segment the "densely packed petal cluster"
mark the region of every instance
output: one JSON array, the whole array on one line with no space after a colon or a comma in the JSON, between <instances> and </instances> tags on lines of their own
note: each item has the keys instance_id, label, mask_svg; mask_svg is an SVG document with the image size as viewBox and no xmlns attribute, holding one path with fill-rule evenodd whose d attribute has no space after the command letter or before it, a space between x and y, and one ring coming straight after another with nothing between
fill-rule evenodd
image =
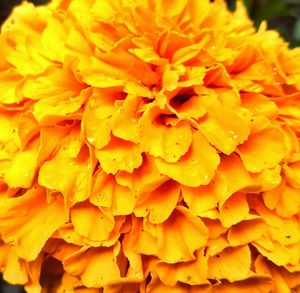
<instances>
[{"instance_id":1,"label":"densely packed petal cluster","mask_svg":"<svg viewBox=\"0 0 300 293\"><path fill-rule=\"evenodd\" d=\"M4 279L13 284L23 284L29 293L52 292L159 293L163 292L268 293L300 292L300 48L291 50L275 31L268 31L264 22L257 32L239 1L235 12L230 12L223 0L54 0L49 5L36 7L26 2L16 9L2 27L0 41L0 262Z\"/></svg>"}]
</instances>

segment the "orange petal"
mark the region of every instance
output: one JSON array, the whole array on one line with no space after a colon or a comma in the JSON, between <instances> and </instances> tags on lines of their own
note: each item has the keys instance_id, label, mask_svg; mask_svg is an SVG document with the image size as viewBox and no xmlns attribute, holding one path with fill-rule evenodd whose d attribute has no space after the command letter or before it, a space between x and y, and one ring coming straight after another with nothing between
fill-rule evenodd
<instances>
[{"instance_id":1,"label":"orange petal","mask_svg":"<svg viewBox=\"0 0 300 293\"><path fill-rule=\"evenodd\" d=\"M242 105L244 107L251 111L254 115L260 115L264 116L268 118L272 118L277 115L278 111L278 109L276 103L272 101L267 97L261 94L251 93L245 93L241 95Z\"/></svg>"},{"instance_id":2,"label":"orange petal","mask_svg":"<svg viewBox=\"0 0 300 293\"><path fill-rule=\"evenodd\" d=\"M290 218L292 219L283 219L282 225L279 227L269 227L268 231L270 236L272 240L277 242L283 245L299 244L300 242L300 223L294 218Z\"/></svg>"},{"instance_id":3,"label":"orange petal","mask_svg":"<svg viewBox=\"0 0 300 293\"><path fill-rule=\"evenodd\" d=\"M168 219L168 218L176 207L179 198L180 190L180 185L171 180L166 182L160 186L155 190L149 194L142 197L138 199L134 212L137 217L146 217L149 213L149 221L154 224L158 224L163 222Z\"/></svg>"},{"instance_id":4,"label":"orange petal","mask_svg":"<svg viewBox=\"0 0 300 293\"><path fill-rule=\"evenodd\" d=\"M195 258L194 252L198 249L203 247L206 244L208 236L208 231L202 220L193 214L187 209L183 207L178 207L173 213L168 220L167 220L161 225L162 229L157 231L159 232L158 239L159 248L158 253L159 258L165 262L170 263L175 263L177 262L194 260Z\"/></svg>"},{"instance_id":5,"label":"orange petal","mask_svg":"<svg viewBox=\"0 0 300 293\"><path fill-rule=\"evenodd\" d=\"M247 170L251 172L259 172L265 169L270 168L274 168L285 156L285 148L283 142L283 137L282 132L275 128L269 128L257 133L252 134L244 144L238 148L239 153L244 164Z\"/></svg>"},{"instance_id":6,"label":"orange petal","mask_svg":"<svg viewBox=\"0 0 300 293\"><path fill-rule=\"evenodd\" d=\"M278 266L282 266L287 265L290 261L290 256L291 258L290 252L287 248L280 244L275 242L273 242L273 246L271 250L269 250L263 247L255 242L253 242L252 245L256 247L256 248L259 252L261 254L264 256L276 265Z\"/></svg>"},{"instance_id":7,"label":"orange petal","mask_svg":"<svg viewBox=\"0 0 300 293\"><path fill-rule=\"evenodd\" d=\"M221 156L221 162L218 168L218 173L220 173L222 177L226 180L227 184L227 192L222 194L227 195L227 197L238 191L239 191L249 186L253 185L252 179L249 173L245 168L240 158L236 154L232 154L229 156ZM222 200L226 200L226 197L222 197ZM231 179L234 178L234 180Z\"/></svg>"},{"instance_id":8,"label":"orange petal","mask_svg":"<svg viewBox=\"0 0 300 293\"><path fill-rule=\"evenodd\" d=\"M120 185L128 187L133 193L137 197L144 194L147 194L153 191L157 188L162 184L168 180L167 176L160 174L155 165L152 157L145 155L143 159L142 165L137 169L135 169L132 173L128 173L123 171L118 172L116 176L116 180Z\"/></svg>"},{"instance_id":9,"label":"orange petal","mask_svg":"<svg viewBox=\"0 0 300 293\"><path fill-rule=\"evenodd\" d=\"M31 112L28 112L30 111L20 114L19 119L18 135L22 144L22 147L25 148L28 143L39 133L40 127L38 123Z\"/></svg>"},{"instance_id":10,"label":"orange petal","mask_svg":"<svg viewBox=\"0 0 300 293\"><path fill-rule=\"evenodd\" d=\"M284 217L291 217L299 212L300 208L300 204L299 189L291 187L284 182L278 187L272 190L263 193L263 197L265 205L271 210L275 210L278 215Z\"/></svg>"},{"instance_id":11,"label":"orange petal","mask_svg":"<svg viewBox=\"0 0 300 293\"><path fill-rule=\"evenodd\" d=\"M158 158L155 160L157 168L161 173L166 175L178 182L182 184L187 186L196 187L202 185L208 184L211 180L219 163L219 157L215 149L211 147L205 138L201 133L195 132L193 135L193 141L191 146L187 154L182 157L178 162L174 163L168 163L163 160Z\"/></svg>"},{"instance_id":12,"label":"orange petal","mask_svg":"<svg viewBox=\"0 0 300 293\"><path fill-rule=\"evenodd\" d=\"M249 212L249 208L246 197L246 194L242 193L236 193L233 195L227 200L222 204L220 206L220 220L223 226L225 227L229 227L233 225L238 223L246 218Z\"/></svg>"},{"instance_id":13,"label":"orange petal","mask_svg":"<svg viewBox=\"0 0 300 293\"><path fill-rule=\"evenodd\" d=\"M152 275L152 279L151 281L147 286L146 292L149 293L166 293L164 292L173 293L210 293L211 289L209 285L190 286L188 285L179 283L175 286L171 286L167 285L160 281L161 280L157 277L154 278Z\"/></svg>"},{"instance_id":14,"label":"orange petal","mask_svg":"<svg viewBox=\"0 0 300 293\"><path fill-rule=\"evenodd\" d=\"M102 209L87 203L77 203L71 210L71 221L74 226L74 230L79 234L83 236L92 241L99 242L103 241L108 239L114 227L115 222L113 216L108 212L104 212L106 211Z\"/></svg>"},{"instance_id":15,"label":"orange petal","mask_svg":"<svg viewBox=\"0 0 300 293\"><path fill-rule=\"evenodd\" d=\"M99 288L105 285L109 284L113 282L120 277L120 273L119 269L117 265L116 257L119 250L119 246L107 248L92 248L84 247L72 254L66 256L63 261L63 265L65 270L72 275L80 277L82 282L83 286Z\"/></svg>"},{"instance_id":16,"label":"orange petal","mask_svg":"<svg viewBox=\"0 0 300 293\"><path fill-rule=\"evenodd\" d=\"M97 206L109 208L113 215L128 215L132 213L136 202L136 199L132 191L127 187L118 184L115 180L114 176L105 174L104 172L98 172L95 177L92 192L90 196L90 202Z\"/></svg>"},{"instance_id":17,"label":"orange petal","mask_svg":"<svg viewBox=\"0 0 300 293\"><path fill-rule=\"evenodd\" d=\"M22 99L18 96L16 91L21 84L22 80L22 76L18 74L18 73L11 69L12 70L2 71L0 73L0 79L1 95L0 102L4 104L10 104L17 103L21 102Z\"/></svg>"},{"instance_id":18,"label":"orange petal","mask_svg":"<svg viewBox=\"0 0 300 293\"><path fill-rule=\"evenodd\" d=\"M139 141L138 134L138 126L137 111L141 102L141 99L134 96L128 96L125 100L117 104L118 108L117 109L112 116L112 131L115 136L125 140L130 141L136 143Z\"/></svg>"},{"instance_id":19,"label":"orange petal","mask_svg":"<svg viewBox=\"0 0 300 293\"><path fill-rule=\"evenodd\" d=\"M87 146L81 147L78 141L77 133L75 132L72 134L65 137L60 147L54 156L50 160L45 162L40 168L38 180L39 184L46 187L50 190L55 191L60 191L64 196L66 202L71 205L75 204L77 202L83 201L89 197L90 190L92 171L94 168L94 164L93 159L90 154L90 151ZM59 176L60 180L56 180Z\"/></svg>"},{"instance_id":20,"label":"orange petal","mask_svg":"<svg viewBox=\"0 0 300 293\"><path fill-rule=\"evenodd\" d=\"M215 177L211 183L207 185L196 187L190 187L182 185L181 187L182 193L184 200L189 207L194 213L198 215L209 210L214 208L217 207L218 199L218 197L216 193L217 191L217 185L216 180L217 182L216 175Z\"/></svg>"},{"instance_id":21,"label":"orange petal","mask_svg":"<svg viewBox=\"0 0 300 293\"><path fill-rule=\"evenodd\" d=\"M146 110L141 118L140 117L139 124L140 130L139 135L141 142L141 146L143 150L147 152L151 155L162 158L165 162L176 162L187 152L192 141L192 132L189 125L183 121L174 126L167 126L161 123L162 116L161 109L157 107L153 107Z\"/></svg>"},{"instance_id":22,"label":"orange petal","mask_svg":"<svg viewBox=\"0 0 300 293\"><path fill-rule=\"evenodd\" d=\"M1 272L3 275L3 279L11 284L22 285L26 284L27 283L29 278L28 273L26 268L26 264L24 260L20 259L11 247L7 244L1 243L0 246L0 258Z\"/></svg>"},{"instance_id":23,"label":"orange petal","mask_svg":"<svg viewBox=\"0 0 300 293\"><path fill-rule=\"evenodd\" d=\"M269 293L272 287L272 280L267 277L264 276L260 277L256 277L248 278L244 280L230 283L231 282L222 282L222 283L215 286L214 287L213 292L216 293Z\"/></svg>"},{"instance_id":24,"label":"orange petal","mask_svg":"<svg viewBox=\"0 0 300 293\"><path fill-rule=\"evenodd\" d=\"M82 124L82 126L84 130L87 141L97 149L100 149L108 144L111 138L110 134L111 132L111 123L110 118L108 118L100 119L97 115L96 111L90 109L89 105L88 105L85 110L83 117Z\"/></svg>"},{"instance_id":25,"label":"orange petal","mask_svg":"<svg viewBox=\"0 0 300 293\"><path fill-rule=\"evenodd\" d=\"M96 150L95 153L96 157L99 161L103 170L107 173L115 174L121 170L132 173L134 169L138 168L142 163L142 159L141 152L138 146L130 142L114 137L112 137L111 141L105 147L100 150Z\"/></svg>"},{"instance_id":26,"label":"orange petal","mask_svg":"<svg viewBox=\"0 0 300 293\"><path fill-rule=\"evenodd\" d=\"M179 282L192 285L196 285L209 284L207 277L207 258L203 254L203 250L195 252L196 258L194 261L187 262L174 264L167 264L159 261L155 267L155 271L158 275L161 281L165 284L172 286L176 286Z\"/></svg>"},{"instance_id":27,"label":"orange petal","mask_svg":"<svg viewBox=\"0 0 300 293\"><path fill-rule=\"evenodd\" d=\"M158 250L157 240L155 235L148 230L150 229L146 229L144 224L143 223L142 219L134 217L132 217L132 228L129 233L125 235L122 245L124 249L129 251L133 251L140 254L151 255L156 255ZM155 225L150 223L151 228L155 227Z\"/></svg>"},{"instance_id":28,"label":"orange petal","mask_svg":"<svg viewBox=\"0 0 300 293\"><path fill-rule=\"evenodd\" d=\"M211 102L203 102L208 112L206 119L205 119L199 123L199 128L211 144L215 146L219 150L224 153L228 155L232 153L238 145L246 141L249 135L250 131L248 124L249 124L249 120L242 111L224 106L220 106L215 104L210 105Z\"/></svg>"},{"instance_id":29,"label":"orange petal","mask_svg":"<svg viewBox=\"0 0 300 293\"><path fill-rule=\"evenodd\" d=\"M38 114L42 116L43 105L47 111L52 109L48 106L51 106L50 102L53 102L52 106L63 112L64 111L68 111L63 108L69 105L70 109L78 107L74 104L76 101L75 97L79 96L80 92L84 89L84 85L77 80L69 70L55 67L50 70L46 71L43 75L36 77L28 78L25 83L23 87L23 93L24 97L35 100L39 100L48 99L49 102L42 102L38 109L39 110ZM55 110L51 112L55 115Z\"/></svg>"},{"instance_id":30,"label":"orange petal","mask_svg":"<svg viewBox=\"0 0 300 293\"><path fill-rule=\"evenodd\" d=\"M68 97L53 96L46 98L42 99L35 103L33 111L33 114L37 121L43 125L52 125L59 121L64 120L70 119L72 114L75 113L74 115L78 114L77 112L88 97L89 93L89 89L81 92L79 96L74 97L66 96ZM76 116L73 117L76 118Z\"/></svg>"},{"instance_id":31,"label":"orange petal","mask_svg":"<svg viewBox=\"0 0 300 293\"><path fill-rule=\"evenodd\" d=\"M267 229L266 225L264 221L260 219L255 219L251 220L245 220L237 224L232 227L231 228L228 233L228 242L233 246L237 246L247 244L252 242L258 239L265 233L266 233Z\"/></svg>"},{"instance_id":32,"label":"orange petal","mask_svg":"<svg viewBox=\"0 0 300 293\"><path fill-rule=\"evenodd\" d=\"M251 255L250 250L248 246L242 246L233 248L231 247L227 248L217 255L209 258L208 263L208 278L215 279L226 279L232 282L244 279L250 271L251 259Z\"/></svg>"},{"instance_id":33,"label":"orange petal","mask_svg":"<svg viewBox=\"0 0 300 293\"><path fill-rule=\"evenodd\" d=\"M45 243L54 232L62 225L66 222L67 218L66 211L62 200L59 196L55 197L54 195L48 203L43 188L35 188L28 191L26 194L16 198L9 199L1 204L0 211L0 231L5 242L10 243L14 248L18 255L28 261L34 260L40 252ZM19 215L16 219L16 214Z\"/></svg>"},{"instance_id":34,"label":"orange petal","mask_svg":"<svg viewBox=\"0 0 300 293\"><path fill-rule=\"evenodd\" d=\"M14 188L19 187L26 188L31 186L33 180L36 172L38 155L39 141L40 140L36 139L23 151L16 154L10 163L10 164L4 175L4 179L8 186Z\"/></svg>"}]
</instances>

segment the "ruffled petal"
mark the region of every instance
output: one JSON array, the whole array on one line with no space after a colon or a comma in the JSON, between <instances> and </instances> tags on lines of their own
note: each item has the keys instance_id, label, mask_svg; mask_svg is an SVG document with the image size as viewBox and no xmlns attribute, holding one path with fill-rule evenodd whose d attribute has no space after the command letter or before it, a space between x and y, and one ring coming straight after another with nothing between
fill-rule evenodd
<instances>
[{"instance_id":1,"label":"ruffled petal","mask_svg":"<svg viewBox=\"0 0 300 293\"><path fill-rule=\"evenodd\" d=\"M9 199L1 204L0 211L0 217L1 221L0 228L1 235L6 243L10 243L14 248L18 256L30 261L35 259L50 236L63 224L67 221L67 212L62 199L60 196L53 196L48 203L43 188L37 187L30 190L23 196ZM19 215L17 219L15 215Z\"/></svg>"},{"instance_id":2,"label":"ruffled petal","mask_svg":"<svg viewBox=\"0 0 300 293\"><path fill-rule=\"evenodd\" d=\"M114 227L114 220L113 215L109 213L100 208L84 203L80 203L71 208L71 221L74 226L74 230L79 234L83 236L92 241L99 242L103 241L108 239Z\"/></svg>"},{"instance_id":3,"label":"ruffled petal","mask_svg":"<svg viewBox=\"0 0 300 293\"><path fill-rule=\"evenodd\" d=\"M165 125L161 123L164 123L164 115L158 107L154 107L145 111L143 115L139 121L139 130L140 128L139 136L141 141L141 145L142 149L148 153L153 156L162 158L165 162L175 162L179 160L188 150L192 142L192 132L188 123L183 121L179 122L175 126Z\"/></svg>"},{"instance_id":4,"label":"ruffled petal","mask_svg":"<svg viewBox=\"0 0 300 293\"><path fill-rule=\"evenodd\" d=\"M160 262L155 266L155 270L159 277L162 282L170 286L175 286L179 282L192 285L198 285L209 284L207 278L207 259L204 255L202 250L196 252L196 260L188 262L173 264L169 264Z\"/></svg>"},{"instance_id":5,"label":"ruffled petal","mask_svg":"<svg viewBox=\"0 0 300 293\"><path fill-rule=\"evenodd\" d=\"M249 212L249 207L247 202L246 195L245 193L236 193L233 195L221 205L220 206L220 220L223 226L225 227L229 227L233 225L238 223L246 218Z\"/></svg>"},{"instance_id":6,"label":"ruffled petal","mask_svg":"<svg viewBox=\"0 0 300 293\"><path fill-rule=\"evenodd\" d=\"M234 151L236 147L246 141L250 133L249 125L249 118L245 117L243 111L238 112L236 109L232 109L228 107L224 106L213 105L209 105L210 101L206 102L207 101L203 102L207 109L208 114L205 120L199 123L199 128L211 144L215 146L219 150L225 154L229 155Z\"/></svg>"},{"instance_id":7,"label":"ruffled petal","mask_svg":"<svg viewBox=\"0 0 300 293\"><path fill-rule=\"evenodd\" d=\"M175 208L177 204L179 198L180 190L180 185L176 182L172 181L168 181L163 184L152 192L151 193L141 197L138 200L134 210L135 215L139 217L145 217L149 214L149 221L154 224L159 224L165 222L171 214Z\"/></svg>"},{"instance_id":8,"label":"ruffled petal","mask_svg":"<svg viewBox=\"0 0 300 293\"><path fill-rule=\"evenodd\" d=\"M134 169L138 168L142 163L142 157L141 152L138 146L130 142L114 137L112 137L108 145L107 145L100 150L96 150L95 153L96 157L99 161L103 170L108 174L116 174L119 170L124 171L132 173Z\"/></svg>"},{"instance_id":9,"label":"ruffled petal","mask_svg":"<svg viewBox=\"0 0 300 293\"><path fill-rule=\"evenodd\" d=\"M251 255L250 250L248 246L240 246L234 248L230 247L226 249L217 255L209 258L208 261L208 278L217 279L226 279L232 282L244 279L250 271L251 259Z\"/></svg>"},{"instance_id":10,"label":"ruffled petal","mask_svg":"<svg viewBox=\"0 0 300 293\"><path fill-rule=\"evenodd\" d=\"M116 182L114 177L112 175L108 175L103 172L98 172L94 177L94 182L93 187L90 198L91 203L97 206L107 208L111 211L113 215L128 215L132 213L136 203L136 198L133 193L128 187L120 185Z\"/></svg>"},{"instance_id":11,"label":"ruffled petal","mask_svg":"<svg viewBox=\"0 0 300 293\"><path fill-rule=\"evenodd\" d=\"M105 285L112 283L117 279L120 278L120 272L116 260L117 254L119 250L119 246L117 244L115 247L105 248L86 248L84 247L72 254L66 255L63 261L63 265L65 270L71 275L80 277L82 282L83 286L90 287L99 288Z\"/></svg>"},{"instance_id":12,"label":"ruffled petal","mask_svg":"<svg viewBox=\"0 0 300 293\"><path fill-rule=\"evenodd\" d=\"M195 258L194 252L205 245L208 237L208 231L205 225L201 219L196 217L187 209L179 206L173 213L169 219L163 223L160 230L158 230L158 243L159 247L158 254L159 258L165 262L172 263L194 260Z\"/></svg>"},{"instance_id":13,"label":"ruffled petal","mask_svg":"<svg viewBox=\"0 0 300 293\"><path fill-rule=\"evenodd\" d=\"M285 156L286 152L283 142L282 144L283 138L282 132L275 128L269 128L260 132L252 134L244 144L238 148L239 153L246 169L251 172L259 172L265 169L270 168L274 168Z\"/></svg>"},{"instance_id":14,"label":"ruffled petal","mask_svg":"<svg viewBox=\"0 0 300 293\"><path fill-rule=\"evenodd\" d=\"M193 141L191 146L187 154L182 157L178 162L174 163L168 163L163 160L158 158L155 160L157 168L161 173L166 175L184 185L194 187L207 184L210 182L216 170L220 160L218 155L215 149L211 147L203 135L196 131L193 135Z\"/></svg>"},{"instance_id":15,"label":"ruffled petal","mask_svg":"<svg viewBox=\"0 0 300 293\"><path fill-rule=\"evenodd\" d=\"M245 220L237 224L232 227L231 228L228 233L228 241L232 246L236 246L243 245L251 243L255 241L264 235L267 231L267 227L264 221L260 219L254 219L252 220Z\"/></svg>"}]
</instances>

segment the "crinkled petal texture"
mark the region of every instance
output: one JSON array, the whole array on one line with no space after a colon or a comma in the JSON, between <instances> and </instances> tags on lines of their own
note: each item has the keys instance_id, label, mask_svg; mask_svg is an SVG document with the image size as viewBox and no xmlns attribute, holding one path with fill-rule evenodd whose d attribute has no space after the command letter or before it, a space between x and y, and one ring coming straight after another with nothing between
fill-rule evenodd
<instances>
[{"instance_id":1,"label":"crinkled petal texture","mask_svg":"<svg viewBox=\"0 0 300 293\"><path fill-rule=\"evenodd\" d=\"M226 1L192 0L53 0L47 5L37 7L25 1L15 9L1 28L0 39L0 272L8 283L23 285L28 293L56 292L153 293L165 292L188 293L270 293L300 292L300 48L290 49L277 32L267 30L264 22L256 32L241 2L237 0L236 11L227 10Z\"/></svg>"}]
</instances>

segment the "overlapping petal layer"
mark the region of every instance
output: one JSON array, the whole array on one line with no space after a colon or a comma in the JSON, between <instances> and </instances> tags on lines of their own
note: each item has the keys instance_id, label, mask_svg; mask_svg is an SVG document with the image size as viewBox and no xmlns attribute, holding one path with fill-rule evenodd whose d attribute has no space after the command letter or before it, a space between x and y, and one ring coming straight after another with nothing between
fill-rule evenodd
<instances>
[{"instance_id":1,"label":"overlapping petal layer","mask_svg":"<svg viewBox=\"0 0 300 293\"><path fill-rule=\"evenodd\" d=\"M28 293L51 292L159 293L164 292L218 293L227 292L300 292L300 48L290 49L276 32L267 30L264 22L257 32L239 1L235 12L228 11L224 0L137 0L53 0L49 5L36 7L26 2L16 8L1 28L0 49L0 268L5 280L11 283L24 285Z\"/></svg>"}]
</instances>

